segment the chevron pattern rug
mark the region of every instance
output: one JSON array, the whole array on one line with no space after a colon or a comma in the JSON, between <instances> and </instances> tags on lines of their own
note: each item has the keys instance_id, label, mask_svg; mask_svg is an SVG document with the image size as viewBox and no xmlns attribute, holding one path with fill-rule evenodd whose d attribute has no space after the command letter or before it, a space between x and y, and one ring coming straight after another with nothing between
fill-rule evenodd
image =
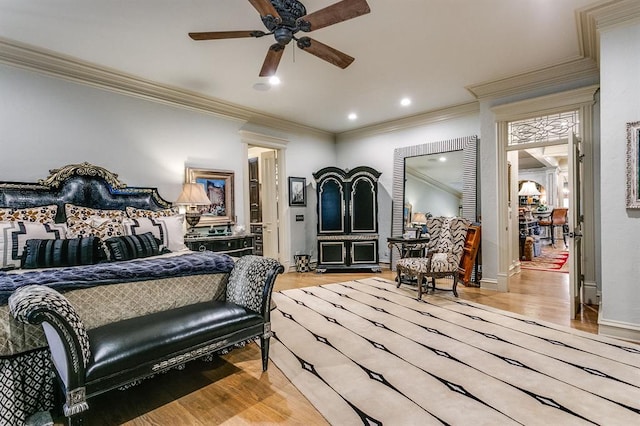
<instances>
[{"instance_id":1,"label":"chevron pattern rug","mask_svg":"<svg viewBox=\"0 0 640 426\"><path fill-rule=\"evenodd\" d=\"M272 328L275 333L271 349L271 359L332 425L471 425L623 425L640 424L640 346L590 334L446 296L428 295L420 303L410 289L396 288L394 282L379 278L367 279L284 291L273 294L277 307L272 314Z\"/></svg>"}]
</instances>

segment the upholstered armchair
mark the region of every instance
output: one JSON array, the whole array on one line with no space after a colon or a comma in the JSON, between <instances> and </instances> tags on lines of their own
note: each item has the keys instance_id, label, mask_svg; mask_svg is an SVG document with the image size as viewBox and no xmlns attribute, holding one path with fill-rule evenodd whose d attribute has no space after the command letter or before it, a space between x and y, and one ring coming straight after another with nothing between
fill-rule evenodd
<instances>
[{"instance_id":1,"label":"upholstered armchair","mask_svg":"<svg viewBox=\"0 0 640 426\"><path fill-rule=\"evenodd\" d=\"M451 276L453 280L452 292L457 298L458 269L464 250L465 239L470 222L465 219L457 217L433 217L428 220L427 224L431 240L428 245L428 249L425 257L415 258L405 258L398 260L396 266L398 287L403 283L403 279L416 277L418 292L418 299L422 299L423 287L428 285L427 279L431 278L431 288L436 291L435 279Z\"/></svg>"}]
</instances>

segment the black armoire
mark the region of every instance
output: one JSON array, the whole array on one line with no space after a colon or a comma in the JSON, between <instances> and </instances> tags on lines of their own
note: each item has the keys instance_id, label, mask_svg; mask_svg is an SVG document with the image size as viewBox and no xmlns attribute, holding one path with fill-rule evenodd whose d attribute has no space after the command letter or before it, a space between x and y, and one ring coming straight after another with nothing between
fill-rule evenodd
<instances>
[{"instance_id":1,"label":"black armoire","mask_svg":"<svg viewBox=\"0 0 640 426\"><path fill-rule=\"evenodd\" d=\"M380 272L378 248L378 180L380 173L373 168L362 166L347 171L334 167L326 167L312 174L316 182L318 225L317 231L318 257L317 273L329 270L362 269L370 269L375 272Z\"/></svg>"}]
</instances>

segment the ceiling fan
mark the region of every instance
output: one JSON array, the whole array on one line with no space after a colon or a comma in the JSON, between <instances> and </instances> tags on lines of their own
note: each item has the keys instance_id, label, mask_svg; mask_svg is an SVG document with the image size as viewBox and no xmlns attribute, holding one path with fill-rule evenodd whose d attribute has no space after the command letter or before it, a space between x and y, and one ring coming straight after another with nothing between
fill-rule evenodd
<instances>
[{"instance_id":1,"label":"ceiling fan","mask_svg":"<svg viewBox=\"0 0 640 426\"><path fill-rule=\"evenodd\" d=\"M258 30L248 31L189 32L189 36L194 40L212 40L251 37L259 38L268 35L274 35L276 43L270 46L259 75L264 76L271 76L275 74L286 45L292 40L296 41L299 48L341 68L345 68L353 62L354 58L346 54L306 36L296 37L297 32L309 32L363 15L371 12L366 0L343 0L312 13L307 14L305 6L297 0L248 0L259 13L268 32Z\"/></svg>"}]
</instances>

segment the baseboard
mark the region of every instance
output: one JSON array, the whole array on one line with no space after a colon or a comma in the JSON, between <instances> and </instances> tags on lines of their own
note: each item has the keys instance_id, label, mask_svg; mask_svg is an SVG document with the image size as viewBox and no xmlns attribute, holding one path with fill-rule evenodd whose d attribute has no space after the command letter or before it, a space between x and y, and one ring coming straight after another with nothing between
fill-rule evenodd
<instances>
[{"instance_id":1,"label":"baseboard","mask_svg":"<svg viewBox=\"0 0 640 426\"><path fill-rule=\"evenodd\" d=\"M584 303L591 305L600 305L600 299L597 288L597 284L594 282L585 282L583 288L583 299Z\"/></svg>"},{"instance_id":2,"label":"baseboard","mask_svg":"<svg viewBox=\"0 0 640 426\"><path fill-rule=\"evenodd\" d=\"M483 278L480 282L480 287L483 289L498 291L498 281L495 279L487 279Z\"/></svg>"},{"instance_id":3,"label":"baseboard","mask_svg":"<svg viewBox=\"0 0 640 426\"><path fill-rule=\"evenodd\" d=\"M611 320L602 319L601 310L599 313L599 318L598 322L599 326L598 334L604 336L620 339L636 343L640 343L640 325Z\"/></svg>"}]
</instances>

